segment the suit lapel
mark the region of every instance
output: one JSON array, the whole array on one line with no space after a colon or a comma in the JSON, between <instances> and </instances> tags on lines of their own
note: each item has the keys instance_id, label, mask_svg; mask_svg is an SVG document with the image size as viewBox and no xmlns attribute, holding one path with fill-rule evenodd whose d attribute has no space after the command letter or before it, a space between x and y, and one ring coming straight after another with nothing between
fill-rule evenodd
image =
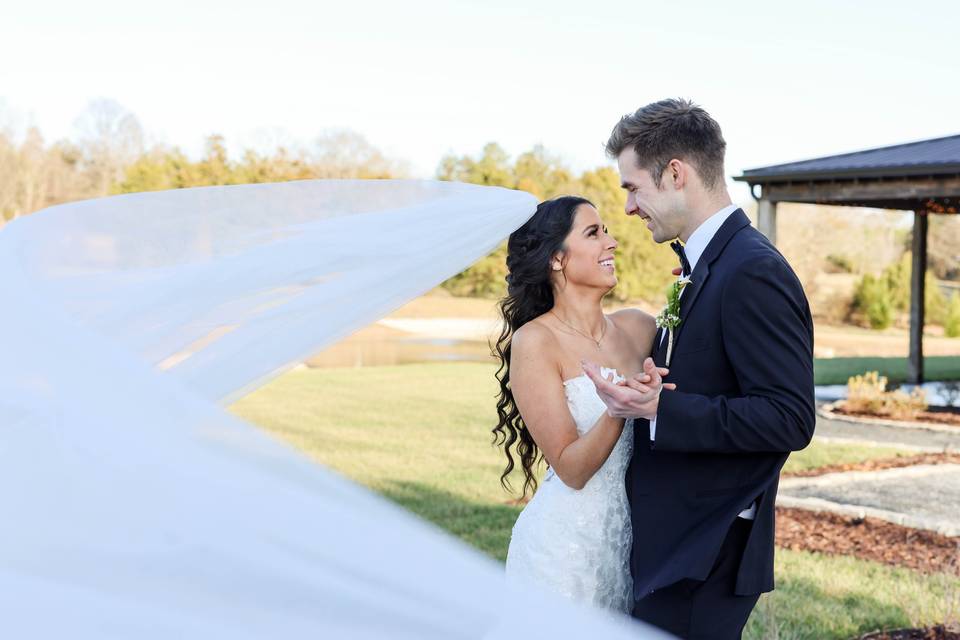
<instances>
[{"instance_id":1,"label":"suit lapel","mask_svg":"<svg viewBox=\"0 0 960 640\"><path fill-rule=\"evenodd\" d=\"M710 274L710 266L721 254L724 248L738 231L750 224L749 219L741 209L737 209L724 222L706 247L690 277L691 283L685 287L680 299L681 322L674 335L674 351L687 323L686 321L692 309Z\"/></svg>"},{"instance_id":2,"label":"suit lapel","mask_svg":"<svg viewBox=\"0 0 960 640\"><path fill-rule=\"evenodd\" d=\"M691 283L687 285L682 293L680 300L680 312L681 322L674 333L674 348L675 350L679 339L686 325L686 321L693 306L709 275L709 264L705 261L701 261L697 265L690 277Z\"/></svg>"}]
</instances>

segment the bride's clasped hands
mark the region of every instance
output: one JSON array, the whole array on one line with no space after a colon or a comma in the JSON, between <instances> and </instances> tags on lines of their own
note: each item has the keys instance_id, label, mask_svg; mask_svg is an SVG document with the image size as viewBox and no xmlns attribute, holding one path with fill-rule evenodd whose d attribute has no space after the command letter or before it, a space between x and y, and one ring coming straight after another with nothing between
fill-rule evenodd
<instances>
[{"instance_id":1,"label":"bride's clasped hands","mask_svg":"<svg viewBox=\"0 0 960 640\"><path fill-rule=\"evenodd\" d=\"M660 393L664 390L676 390L676 384L664 382L663 379L669 374L669 370L655 365L653 359L648 357L644 361L642 371L618 381L609 380L602 375L599 365L589 360L580 361L583 371L595 385L597 393L606 406L608 414L612 417L629 419L638 417L650 419L656 416Z\"/></svg>"}]
</instances>

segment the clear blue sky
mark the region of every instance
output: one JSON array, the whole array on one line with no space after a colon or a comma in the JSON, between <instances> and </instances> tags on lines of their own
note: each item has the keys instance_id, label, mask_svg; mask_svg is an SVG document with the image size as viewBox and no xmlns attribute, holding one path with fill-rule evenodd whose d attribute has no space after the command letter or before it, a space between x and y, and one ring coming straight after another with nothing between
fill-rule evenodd
<instances>
[{"instance_id":1,"label":"clear blue sky","mask_svg":"<svg viewBox=\"0 0 960 640\"><path fill-rule=\"evenodd\" d=\"M149 3L120 1L52 2L37 0L2 9L0 16L0 105L15 125L37 124L49 139L72 135L75 118L92 98L113 98L137 115L151 139L170 143L196 154L208 133L222 133L234 147L264 145L274 138L306 142L325 130L349 127L391 156L408 160L418 176L431 177L443 153L477 153L487 141L497 141L514 155L540 142L578 170L606 163L601 146L619 115L667 95L694 98L721 122L728 144L728 175L756 166L960 132L960 53L957 49L960 2L868 2L661 2L467 1L215 2L172 0ZM742 201L747 193L739 187L733 195Z\"/></svg>"}]
</instances>

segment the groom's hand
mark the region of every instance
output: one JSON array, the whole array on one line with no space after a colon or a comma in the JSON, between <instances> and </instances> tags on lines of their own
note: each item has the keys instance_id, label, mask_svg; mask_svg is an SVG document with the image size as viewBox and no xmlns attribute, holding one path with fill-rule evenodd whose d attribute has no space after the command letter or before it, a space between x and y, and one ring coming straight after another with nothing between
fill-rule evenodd
<instances>
[{"instance_id":1,"label":"groom's hand","mask_svg":"<svg viewBox=\"0 0 960 640\"><path fill-rule=\"evenodd\" d=\"M646 392L656 384L650 374L642 372L626 378L624 384L642 393ZM663 382L662 381L669 373L669 369L661 367L656 369L663 389L676 390L676 384Z\"/></svg>"},{"instance_id":2,"label":"groom's hand","mask_svg":"<svg viewBox=\"0 0 960 640\"><path fill-rule=\"evenodd\" d=\"M585 374L594 382L599 396L606 406L610 416L620 418L634 418L638 417L650 419L656 417L660 392L663 387L662 376L667 374L667 370L657 368L651 358L646 359L643 372L634 376L619 384L614 383L603 378L597 365L588 361L581 361ZM673 384L667 388L676 388Z\"/></svg>"}]
</instances>

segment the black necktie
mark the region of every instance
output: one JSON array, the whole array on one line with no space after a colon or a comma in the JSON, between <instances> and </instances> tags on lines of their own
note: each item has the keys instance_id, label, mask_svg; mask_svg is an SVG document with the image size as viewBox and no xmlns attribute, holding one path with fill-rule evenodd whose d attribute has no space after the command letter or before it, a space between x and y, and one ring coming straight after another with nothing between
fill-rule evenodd
<instances>
[{"instance_id":1,"label":"black necktie","mask_svg":"<svg viewBox=\"0 0 960 640\"><path fill-rule=\"evenodd\" d=\"M676 240L669 245L678 256L680 260L682 271L682 277L686 277L690 275L692 271L685 252L684 246L677 240Z\"/></svg>"}]
</instances>

